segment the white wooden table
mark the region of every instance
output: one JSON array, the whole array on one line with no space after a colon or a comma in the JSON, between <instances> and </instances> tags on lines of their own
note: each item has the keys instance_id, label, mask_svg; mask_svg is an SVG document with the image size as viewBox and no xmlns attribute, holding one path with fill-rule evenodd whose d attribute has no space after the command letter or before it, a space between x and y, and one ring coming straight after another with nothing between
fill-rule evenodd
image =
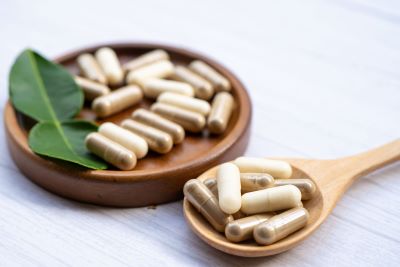
<instances>
[{"instance_id":1,"label":"white wooden table","mask_svg":"<svg viewBox=\"0 0 400 267\"><path fill-rule=\"evenodd\" d=\"M234 4L229 1L131 1L127 0L99 1L28 1L2 0L0 4L1 61L0 70L1 104L3 108L7 95L9 69L15 57L23 48L30 46L49 57L53 57L71 49L100 42L137 40L148 41L159 41L194 49L215 58L236 73L248 88L252 97L254 113L251 140L246 155L259 156L291 156L319 158L335 158L360 152L400 137L400 1L345 0L325 2L321 1L238 1ZM357 181L338 204L333 213L315 234L298 247L280 255L266 258L249 259L230 256L213 249L204 243L191 232L184 220L180 201L155 208L114 209L82 204L60 198L40 188L25 178L11 161L5 142L4 131L0 133L0 266L200 266L204 265L231 266L400 266L400 164L395 164Z\"/></svg>"}]
</instances>

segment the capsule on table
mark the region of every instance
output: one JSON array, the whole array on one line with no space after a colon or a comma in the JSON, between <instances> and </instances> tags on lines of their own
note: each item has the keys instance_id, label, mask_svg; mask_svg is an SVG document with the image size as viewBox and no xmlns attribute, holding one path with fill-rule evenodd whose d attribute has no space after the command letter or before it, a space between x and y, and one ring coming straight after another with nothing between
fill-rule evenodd
<instances>
[{"instance_id":1,"label":"capsule on table","mask_svg":"<svg viewBox=\"0 0 400 267\"><path fill-rule=\"evenodd\" d=\"M93 55L86 53L79 56L78 55L77 61L78 65L83 76L93 81L103 84L107 84L107 80L105 75Z\"/></svg>"},{"instance_id":2,"label":"capsule on table","mask_svg":"<svg viewBox=\"0 0 400 267\"><path fill-rule=\"evenodd\" d=\"M168 134L155 128L149 126L133 120L127 119L121 123L122 127L136 134L145 139L149 146L152 150L162 154L168 153L172 149L173 143L171 136Z\"/></svg>"},{"instance_id":3,"label":"capsule on table","mask_svg":"<svg viewBox=\"0 0 400 267\"><path fill-rule=\"evenodd\" d=\"M207 179L203 182L206 186L217 198L218 200L218 191L217 180L214 178L209 178Z\"/></svg>"},{"instance_id":4,"label":"capsule on table","mask_svg":"<svg viewBox=\"0 0 400 267\"><path fill-rule=\"evenodd\" d=\"M208 119L208 128L211 133L219 134L224 132L227 127L230 118L233 110L234 104L234 100L231 94L224 92L219 92L214 98L212 104L210 113Z\"/></svg>"},{"instance_id":5,"label":"capsule on table","mask_svg":"<svg viewBox=\"0 0 400 267\"><path fill-rule=\"evenodd\" d=\"M241 181L241 188L242 192L250 192L260 190L274 186L274 179L271 175L264 173L241 173L240 177Z\"/></svg>"},{"instance_id":6,"label":"capsule on table","mask_svg":"<svg viewBox=\"0 0 400 267\"><path fill-rule=\"evenodd\" d=\"M144 66L163 60L168 60L169 56L166 51L159 49L148 52L124 64L123 67L124 70L129 71L135 70Z\"/></svg>"},{"instance_id":7,"label":"capsule on table","mask_svg":"<svg viewBox=\"0 0 400 267\"><path fill-rule=\"evenodd\" d=\"M205 116L209 114L211 108L209 103L206 101L188 96L180 94L170 92L167 92L160 94L157 99L157 102L168 104L188 110L199 113Z\"/></svg>"},{"instance_id":8,"label":"capsule on table","mask_svg":"<svg viewBox=\"0 0 400 267\"><path fill-rule=\"evenodd\" d=\"M204 116L198 113L186 110L170 105L162 103L156 103L151 106L151 110L165 118L175 122L180 125L186 130L192 132L200 132L204 128L205 124L205 120Z\"/></svg>"},{"instance_id":9,"label":"capsule on table","mask_svg":"<svg viewBox=\"0 0 400 267\"><path fill-rule=\"evenodd\" d=\"M136 165L137 159L134 153L126 148L115 142L109 139L98 133L90 133L85 140L85 144L88 150L94 154L105 160L105 161L122 170L129 170L133 169Z\"/></svg>"},{"instance_id":10,"label":"capsule on table","mask_svg":"<svg viewBox=\"0 0 400 267\"><path fill-rule=\"evenodd\" d=\"M94 110L98 117L106 117L116 113L120 111L136 104L142 100L143 94L139 87L133 85L129 85L116 90L106 95L97 98L93 101L92 105L92 109Z\"/></svg>"},{"instance_id":11,"label":"capsule on table","mask_svg":"<svg viewBox=\"0 0 400 267\"><path fill-rule=\"evenodd\" d=\"M103 95L109 94L110 90L106 85L99 83L93 81L88 79L77 76L74 77L75 81L77 84L82 90L86 99L88 100L92 100Z\"/></svg>"},{"instance_id":12,"label":"capsule on table","mask_svg":"<svg viewBox=\"0 0 400 267\"><path fill-rule=\"evenodd\" d=\"M206 80L202 77L188 69L188 68L181 66L176 66L174 70L173 78L180 81L185 82L189 84L193 87L194 91L196 97L201 99L208 100L213 96L214 92L214 90L211 83Z\"/></svg>"},{"instance_id":13,"label":"capsule on table","mask_svg":"<svg viewBox=\"0 0 400 267\"><path fill-rule=\"evenodd\" d=\"M308 211L305 209L300 207L298 208L291 209L273 217L262 223L256 226L253 233L254 238L258 244L263 245L269 245L274 243L280 240L302 228L306 226L308 221L309 215Z\"/></svg>"},{"instance_id":14,"label":"capsule on table","mask_svg":"<svg viewBox=\"0 0 400 267\"><path fill-rule=\"evenodd\" d=\"M235 213L240 210L241 206L241 194L240 173L238 167L232 163L227 162L219 166L216 174L218 191L218 196L220 208L227 214L231 214Z\"/></svg>"},{"instance_id":15,"label":"capsule on table","mask_svg":"<svg viewBox=\"0 0 400 267\"><path fill-rule=\"evenodd\" d=\"M292 169L290 164L284 161L250 157L240 157L235 159L234 163L238 166L241 172L245 173L250 172L267 173L271 175L276 179L286 179L291 177L292 173Z\"/></svg>"},{"instance_id":16,"label":"capsule on table","mask_svg":"<svg viewBox=\"0 0 400 267\"><path fill-rule=\"evenodd\" d=\"M230 91L231 89L231 85L228 79L227 79L215 70L210 66L204 62L199 60L195 60L190 63L189 68L190 69L194 72L201 76L205 79L209 81L217 92L220 91Z\"/></svg>"},{"instance_id":17,"label":"capsule on table","mask_svg":"<svg viewBox=\"0 0 400 267\"><path fill-rule=\"evenodd\" d=\"M253 238L253 231L256 226L266 221L275 215L272 214L258 214L260 215L255 215L235 220L227 224L225 228L225 235L228 240L232 242L239 242L247 240Z\"/></svg>"},{"instance_id":18,"label":"capsule on table","mask_svg":"<svg viewBox=\"0 0 400 267\"><path fill-rule=\"evenodd\" d=\"M184 194L187 199L207 220L216 230L220 232L224 232L226 224L233 220L232 216L225 214L219 207L217 198L211 192L200 180L196 179L192 179L187 181L183 189Z\"/></svg>"},{"instance_id":19,"label":"capsule on table","mask_svg":"<svg viewBox=\"0 0 400 267\"><path fill-rule=\"evenodd\" d=\"M103 47L96 51L95 56L97 60L107 79L109 85L116 86L123 84L124 74L118 58L115 52L115 51L108 47Z\"/></svg>"},{"instance_id":20,"label":"capsule on table","mask_svg":"<svg viewBox=\"0 0 400 267\"><path fill-rule=\"evenodd\" d=\"M178 144L182 143L185 137L185 132L183 128L178 124L162 117L150 111L143 109L136 109L132 114L132 118L137 121L142 123L160 130L168 134L172 137L174 144Z\"/></svg>"},{"instance_id":21,"label":"capsule on table","mask_svg":"<svg viewBox=\"0 0 400 267\"><path fill-rule=\"evenodd\" d=\"M147 98L150 98L155 99L161 94L165 92L172 92L178 94L186 95L189 96L193 96L194 94L194 90L189 84L175 81L160 79L154 78L150 78L140 82L140 85L143 90L144 94Z\"/></svg>"},{"instance_id":22,"label":"capsule on table","mask_svg":"<svg viewBox=\"0 0 400 267\"><path fill-rule=\"evenodd\" d=\"M275 186L292 185L296 186L301 192L302 196L302 200L308 200L312 198L315 195L316 191L316 186L314 182L312 180L308 179L279 179L275 180Z\"/></svg>"},{"instance_id":23,"label":"capsule on table","mask_svg":"<svg viewBox=\"0 0 400 267\"><path fill-rule=\"evenodd\" d=\"M129 72L127 76L127 83L130 84L138 84L140 85L142 81L143 81L150 78L165 78L172 75L173 73L174 67L172 63L170 61L166 60L163 60L147 65Z\"/></svg>"},{"instance_id":24,"label":"capsule on table","mask_svg":"<svg viewBox=\"0 0 400 267\"><path fill-rule=\"evenodd\" d=\"M132 132L125 129L115 124L110 122L106 122L99 126L98 132L104 136L117 143L134 152L137 158L143 158L147 154L148 150L148 145L146 141L141 137Z\"/></svg>"},{"instance_id":25,"label":"capsule on table","mask_svg":"<svg viewBox=\"0 0 400 267\"><path fill-rule=\"evenodd\" d=\"M243 194L241 200L241 211L247 214L255 214L288 209L299 206L298 205L301 200L301 194L300 190L296 187L292 185L286 185L284 186L274 187L256 191L251 192Z\"/></svg>"}]
</instances>

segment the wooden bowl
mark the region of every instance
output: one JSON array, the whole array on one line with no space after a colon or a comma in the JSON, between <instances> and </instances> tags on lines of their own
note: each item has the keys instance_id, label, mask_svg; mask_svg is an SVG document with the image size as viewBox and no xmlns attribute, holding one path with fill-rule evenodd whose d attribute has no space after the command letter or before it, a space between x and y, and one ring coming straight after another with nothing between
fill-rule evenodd
<instances>
[{"instance_id":1,"label":"wooden bowl","mask_svg":"<svg viewBox=\"0 0 400 267\"><path fill-rule=\"evenodd\" d=\"M77 56L83 53L94 53L99 47L108 46L114 49L123 62L157 48L166 49L174 63L187 65L191 60L200 59L207 63L224 75L232 83L232 91L236 104L231 120L225 133L221 135L212 135L205 131L200 134L188 134L183 143L175 146L168 154L162 155L151 152L145 158L138 161L137 167L131 171L121 171L113 169L105 170L90 170L65 162L38 156L30 150L27 139L28 133L34 122L30 119L15 111L10 102L5 105L4 118L8 148L15 163L22 172L35 183L48 190L61 196L80 201L102 205L122 207L136 207L159 204L175 200L181 198L183 185L188 180L196 177L211 167L219 163L230 160L242 154L248 143L251 118L251 102L244 86L232 73L218 63L200 54L181 48L157 44L133 43L105 44L78 50L55 59L55 61L63 65L73 73L78 74L78 68L76 62ZM141 104L110 117L105 120L97 120L97 122L110 121L117 123L130 116L131 112L138 107L148 108L152 101L145 100ZM96 120L95 114L88 108L88 102L78 116L90 120Z\"/></svg>"}]
</instances>

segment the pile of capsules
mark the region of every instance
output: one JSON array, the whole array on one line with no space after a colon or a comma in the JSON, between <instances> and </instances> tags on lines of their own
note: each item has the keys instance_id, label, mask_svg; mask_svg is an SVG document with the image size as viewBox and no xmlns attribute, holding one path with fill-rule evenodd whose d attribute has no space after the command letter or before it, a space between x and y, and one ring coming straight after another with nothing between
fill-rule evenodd
<instances>
[{"instance_id":1,"label":"pile of capsules","mask_svg":"<svg viewBox=\"0 0 400 267\"><path fill-rule=\"evenodd\" d=\"M316 185L309 179L290 179L292 172L291 165L284 161L272 160L262 158L240 157L232 162L225 163L219 166L216 173L216 178L208 178L203 182L198 179L189 180L184 187L184 194L186 198L205 218L217 231L224 232L227 239L232 242L240 242L254 238L259 245L270 245L306 226L310 214L303 206L302 201L311 199L316 193Z\"/></svg>"},{"instance_id":2,"label":"pile of capsules","mask_svg":"<svg viewBox=\"0 0 400 267\"><path fill-rule=\"evenodd\" d=\"M145 97L156 101L149 110L138 109L133 112L131 118L125 120L119 125L108 122L101 125L98 132L89 134L85 141L88 150L121 170L130 170L135 167L138 159L145 157L149 149L162 154L168 153L174 145L183 142L185 135L185 130L194 133L201 132L207 126L208 131L214 134L222 134L226 129L234 107L234 99L230 93L231 85L227 79L207 64L199 60L192 61L188 67L173 65L167 52L159 49L144 54L122 65L112 48L104 47L97 50L94 55L86 53L79 56L77 61L82 77L75 75L75 81L82 89L85 95L85 100L92 101L92 109L99 118L105 118L137 104ZM110 91L110 87L119 88ZM207 101L212 100L212 105Z\"/></svg>"}]
</instances>

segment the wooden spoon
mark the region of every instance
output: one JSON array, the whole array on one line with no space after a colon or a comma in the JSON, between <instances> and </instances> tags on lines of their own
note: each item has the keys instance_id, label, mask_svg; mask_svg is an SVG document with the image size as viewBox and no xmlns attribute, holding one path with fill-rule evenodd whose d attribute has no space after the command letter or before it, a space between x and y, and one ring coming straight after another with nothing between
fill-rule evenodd
<instances>
[{"instance_id":1,"label":"wooden spoon","mask_svg":"<svg viewBox=\"0 0 400 267\"><path fill-rule=\"evenodd\" d=\"M306 227L287 237L271 245L265 246L259 246L253 241L242 243L232 243L227 240L223 234L215 231L196 209L185 198L183 204L184 214L187 221L192 229L200 238L213 247L229 254L247 257L257 257L273 255L286 251L296 246L314 232L329 215L342 195L357 178L372 172L384 166L394 162L400 159L400 139L377 148L354 156L331 160L290 159L282 158L293 166L293 174L291 178L307 178L311 179L316 183L318 190L317 194L313 199L303 202L305 208L309 211L310 215L309 221ZM217 166L202 174L197 178L203 181L208 178L215 177Z\"/></svg>"}]
</instances>

